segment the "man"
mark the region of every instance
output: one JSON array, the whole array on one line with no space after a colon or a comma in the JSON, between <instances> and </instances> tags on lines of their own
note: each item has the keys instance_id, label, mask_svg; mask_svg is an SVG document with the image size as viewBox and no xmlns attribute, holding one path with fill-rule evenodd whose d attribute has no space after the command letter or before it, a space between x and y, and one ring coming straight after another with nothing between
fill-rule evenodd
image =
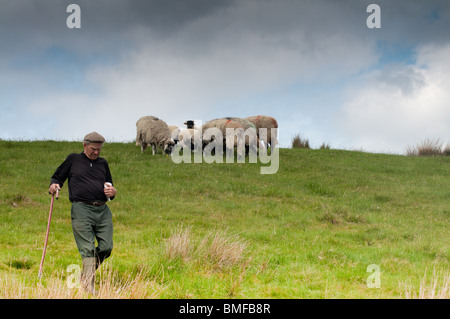
<instances>
[{"instance_id":1,"label":"man","mask_svg":"<svg viewBox=\"0 0 450 319\"><path fill-rule=\"evenodd\" d=\"M54 194L62 187L66 179L68 179L69 199L72 203L71 214L73 234L80 254L82 258L83 270L81 276L81 285L88 292L95 293L95 271L104 260L110 256L113 246L112 236L113 232L112 214L105 202L114 199L117 192L113 184L111 175L107 161L99 155L105 139L95 131L86 135L83 142L84 152L77 154L72 152L56 170L51 179L49 193ZM97 238L98 246L94 246Z\"/></svg>"}]
</instances>

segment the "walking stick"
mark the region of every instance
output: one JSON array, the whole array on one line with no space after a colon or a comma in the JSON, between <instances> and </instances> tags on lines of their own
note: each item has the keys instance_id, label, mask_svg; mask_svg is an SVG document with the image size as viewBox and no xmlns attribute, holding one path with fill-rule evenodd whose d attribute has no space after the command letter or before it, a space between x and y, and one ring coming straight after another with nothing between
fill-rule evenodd
<instances>
[{"instance_id":1,"label":"walking stick","mask_svg":"<svg viewBox=\"0 0 450 319\"><path fill-rule=\"evenodd\" d=\"M52 194L50 208L49 216L48 221L47 230L45 240L42 257L41 259L39 272L38 277L40 280L42 276L42 270L45 256L48 240L50 225L52 215L53 207L54 200L55 196L54 194ZM59 191L57 188L56 197L57 200L59 197Z\"/></svg>"}]
</instances>

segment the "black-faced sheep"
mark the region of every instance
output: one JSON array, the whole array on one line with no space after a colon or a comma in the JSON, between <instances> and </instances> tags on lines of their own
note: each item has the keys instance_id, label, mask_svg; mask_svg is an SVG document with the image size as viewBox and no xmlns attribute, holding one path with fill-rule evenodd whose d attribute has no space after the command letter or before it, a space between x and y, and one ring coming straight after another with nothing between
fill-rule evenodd
<instances>
[{"instance_id":1,"label":"black-faced sheep","mask_svg":"<svg viewBox=\"0 0 450 319\"><path fill-rule=\"evenodd\" d=\"M141 146L141 152L144 152L148 145L151 145L152 149L152 154L155 155L157 151L157 146L159 146L166 154L170 154L175 143L174 142L171 137L169 128L166 122L157 118L153 116L144 116L139 119L136 123L137 131L137 138L136 136L137 143L139 142Z\"/></svg>"},{"instance_id":2,"label":"black-faced sheep","mask_svg":"<svg viewBox=\"0 0 450 319\"><path fill-rule=\"evenodd\" d=\"M186 125L188 129L192 129L196 128L193 126L195 125L193 120L187 120L185 123L184 121L184 125Z\"/></svg>"}]
</instances>

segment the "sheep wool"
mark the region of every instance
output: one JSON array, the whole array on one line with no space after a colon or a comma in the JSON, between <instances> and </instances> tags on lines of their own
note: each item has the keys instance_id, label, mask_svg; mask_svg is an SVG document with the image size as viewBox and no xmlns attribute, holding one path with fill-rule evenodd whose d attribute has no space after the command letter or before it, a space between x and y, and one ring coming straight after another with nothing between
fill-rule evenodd
<instances>
[{"instance_id":1,"label":"sheep wool","mask_svg":"<svg viewBox=\"0 0 450 319\"><path fill-rule=\"evenodd\" d=\"M152 154L155 155L158 146L164 151L168 154L171 153L173 147L175 143L171 138L170 130L166 122L156 117L152 116L144 116L139 119L136 123L137 131L137 135L136 140L140 143L141 147L141 152L144 152L149 144L152 148Z\"/></svg>"},{"instance_id":2,"label":"sheep wool","mask_svg":"<svg viewBox=\"0 0 450 319\"><path fill-rule=\"evenodd\" d=\"M181 146L190 148L192 151L196 151L201 150L202 145L202 141L201 130L190 128L188 129L184 129L180 132L179 137L179 141Z\"/></svg>"},{"instance_id":3,"label":"sheep wool","mask_svg":"<svg viewBox=\"0 0 450 319\"><path fill-rule=\"evenodd\" d=\"M246 153L248 153L250 146L252 146L251 142L254 141L257 146L258 144L258 140L255 127L253 124L246 120L234 117L227 117L223 118L211 120L205 123L202 127L203 136L205 136L205 130L212 128L218 128L222 132L224 147L226 146L226 128L239 129L243 129L245 132L245 143ZM235 136L234 141L234 147L238 146L238 136ZM204 145L210 143L212 140L207 140L203 140ZM252 151L256 151L256 149L252 147Z\"/></svg>"},{"instance_id":4,"label":"sheep wool","mask_svg":"<svg viewBox=\"0 0 450 319\"><path fill-rule=\"evenodd\" d=\"M158 120L158 118L154 116L143 116L136 122L136 126L137 128L141 126L144 125L141 123L144 123L150 120ZM141 145L140 140L140 133L138 129L137 130L136 142L136 146L137 146Z\"/></svg>"},{"instance_id":5,"label":"sheep wool","mask_svg":"<svg viewBox=\"0 0 450 319\"><path fill-rule=\"evenodd\" d=\"M245 145L247 149L251 143L250 141L252 141L256 142L256 145L259 145L259 142L255 125L249 121L241 118L233 117L227 117L224 119L230 120L237 123L239 125L244 129L246 135L245 138Z\"/></svg>"},{"instance_id":6,"label":"sheep wool","mask_svg":"<svg viewBox=\"0 0 450 319\"><path fill-rule=\"evenodd\" d=\"M176 145L180 139L179 136L181 130L180 129L178 126L170 125L168 126L170 131L171 137L174 141Z\"/></svg>"},{"instance_id":7,"label":"sheep wool","mask_svg":"<svg viewBox=\"0 0 450 319\"><path fill-rule=\"evenodd\" d=\"M273 138L274 143L275 144L270 146L275 147L278 143L277 135L273 136L271 135L272 131L271 129L278 129L278 124L275 118L265 115L259 115L257 116L252 116L244 118L246 120L254 124L256 128L259 140L260 138L261 140L260 133L260 129L262 128L266 128L267 130L267 137L264 139L262 139L266 145L270 145ZM277 131L278 130L275 130L275 135Z\"/></svg>"}]
</instances>

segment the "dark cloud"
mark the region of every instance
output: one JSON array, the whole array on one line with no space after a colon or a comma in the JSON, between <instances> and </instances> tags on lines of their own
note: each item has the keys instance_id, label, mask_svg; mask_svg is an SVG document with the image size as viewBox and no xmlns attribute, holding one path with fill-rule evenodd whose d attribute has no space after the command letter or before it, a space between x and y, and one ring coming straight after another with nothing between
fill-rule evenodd
<instances>
[{"instance_id":1,"label":"dark cloud","mask_svg":"<svg viewBox=\"0 0 450 319\"><path fill-rule=\"evenodd\" d=\"M1 8L0 15L0 26L10 32L34 33L51 34L58 30L66 29L66 18L71 13L66 13L66 9L69 4L75 3L80 6L82 14L82 27L95 34L96 31L115 33L125 29L140 26L152 29L156 32L169 33L182 27L187 23L225 8L233 4L232 0L211 1L205 0L168 0L164 1L158 0L133 0L129 1L119 0L94 1L82 0L75 1L71 0L42 0L38 1L20 0L11 1L3 0L0 4Z\"/></svg>"},{"instance_id":2,"label":"dark cloud","mask_svg":"<svg viewBox=\"0 0 450 319\"><path fill-rule=\"evenodd\" d=\"M231 0L218 1L198 0L183 1L179 0L160 1L154 0L134 0L130 1L118 0L97 1L78 0L43 0L39 1L19 0L12 1L2 0L0 4L0 38L3 55L26 54L32 50L39 52L41 48L57 45L76 52L106 52L113 54L147 41L150 36L169 37L175 32L182 29L186 24L223 9L233 4ZM81 9L81 29L67 29L66 20L70 14L65 11L70 3L77 3Z\"/></svg>"},{"instance_id":3,"label":"dark cloud","mask_svg":"<svg viewBox=\"0 0 450 319\"><path fill-rule=\"evenodd\" d=\"M399 39L407 46L422 41L448 41L448 31L450 27L450 4L444 0L425 1L421 0L364 0L360 1L348 0L261 1L245 0L222 0L218 1L204 0L94 0L42 0L38 1L20 0L0 0L0 39L6 52L26 51L48 45L55 42L72 50L112 51L146 42L156 37L163 40L183 32L184 46L208 45L210 39L224 34L223 29L230 29L237 33L251 33L255 36L265 37L289 35L295 32L304 32L309 36L302 41L308 41L314 46L320 44L320 38L331 33L338 34L345 33L360 37L369 37L390 43L398 43ZM364 25L367 17L366 6L375 2L381 6L382 16L382 28L378 30L370 30ZM72 3L77 3L81 8L82 30L69 30L66 26L66 7ZM209 19L207 24L203 23L201 29L191 29L195 34L184 33L186 27L202 19Z\"/></svg>"},{"instance_id":4,"label":"dark cloud","mask_svg":"<svg viewBox=\"0 0 450 319\"><path fill-rule=\"evenodd\" d=\"M450 3L445 0L433 0L429 1L413 0L409 1L395 0L379 0L375 1L367 1L379 4L381 8L382 29L378 30L380 40L395 44L401 42L407 45L413 45L419 43L428 42L432 43L434 42L449 41L450 19Z\"/></svg>"}]
</instances>

